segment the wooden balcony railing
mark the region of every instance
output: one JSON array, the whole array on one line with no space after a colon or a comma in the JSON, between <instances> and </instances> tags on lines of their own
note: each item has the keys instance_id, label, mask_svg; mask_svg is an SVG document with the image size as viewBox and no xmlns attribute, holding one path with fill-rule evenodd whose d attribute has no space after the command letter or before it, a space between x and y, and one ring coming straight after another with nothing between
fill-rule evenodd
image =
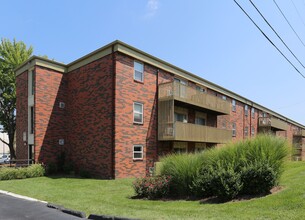
<instances>
[{"instance_id":1,"label":"wooden balcony railing","mask_svg":"<svg viewBox=\"0 0 305 220\"><path fill-rule=\"evenodd\" d=\"M288 124L285 122L279 119L272 117L260 117L259 120L259 127L263 127L268 128L268 127L272 129L281 131L286 131L288 127Z\"/></svg>"},{"instance_id":2,"label":"wooden balcony railing","mask_svg":"<svg viewBox=\"0 0 305 220\"><path fill-rule=\"evenodd\" d=\"M159 87L159 101L165 100L169 100L171 99L176 100L193 105L198 106L202 108L207 109L214 112L218 114L230 114L230 110L231 106L230 103L215 96L207 94L208 93L201 92L189 86L187 86L177 82L170 82L168 83L160 84Z\"/></svg>"},{"instance_id":3,"label":"wooden balcony railing","mask_svg":"<svg viewBox=\"0 0 305 220\"><path fill-rule=\"evenodd\" d=\"M230 130L219 129L214 127L210 127L201 125L187 123L179 122L178 121L174 123L164 124L159 125L159 132L158 136L160 141L170 141L168 140L177 141L187 141L196 142L217 143L226 143L231 140L232 136L232 131Z\"/></svg>"}]
</instances>

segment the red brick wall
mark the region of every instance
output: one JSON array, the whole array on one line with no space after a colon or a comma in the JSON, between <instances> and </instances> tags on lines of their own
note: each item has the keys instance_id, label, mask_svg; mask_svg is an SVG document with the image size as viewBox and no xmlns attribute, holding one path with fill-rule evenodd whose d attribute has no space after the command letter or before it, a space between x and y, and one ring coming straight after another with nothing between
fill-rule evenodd
<instances>
[{"instance_id":1,"label":"red brick wall","mask_svg":"<svg viewBox=\"0 0 305 220\"><path fill-rule=\"evenodd\" d=\"M84 171L88 172L92 175L102 178L112 178L113 174L112 151L113 127L112 123L113 113L113 79L112 56L109 55L104 57L70 72L66 75L68 83L67 112L68 125L67 129L68 133L67 140L67 153L68 157L75 167L77 171Z\"/></svg>"},{"instance_id":2,"label":"red brick wall","mask_svg":"<svg viewBox=\"0 0 305 220\"><path fill-rule=\"evenodd\" d=\"M117 54L116 73L116 86L115 133L115 176L119 178L124 177L136 177L145 175L147 171L147 164L151 164L155 161L157 137L156 132L156 104L157 100L156 93L156 71L144 64L144 83L134 81L134 59L122 54ZM133 102L140 102L144 104L144 120L143 124L137 124L133 123ZM133 160L133 145L136 144L143 145L144 153L143 160Z\"/></svg>"},{"instance_id":3,"label":"red brick wall","mask_svg":"<svg viewBox=\"0 0 305 220\"><path fill-rule=\"evenodd\" d=\"M66 139L66 109L59 108L59 102L63 102L66 103L66 83L63 79L63 74L61 73L44 67L36 66L35 69L35 99L34 103L35 109L34 113L35 123L34 137L35 155L35 161L46 163L44 164L56 163L60 153L64 151L64 146L59 145L59 139Z\"/></svg>"},{"instance_id":4,"label":"red brick wall","mask_svg":"<svg viewBox=\"0 0 305 220\"><path fill-rule=\"evenodd\" d=\"M115 111L116 115L115 120L115 176L119 178L124 177L136 177L143 176L148 173L149 167L152 167L157 160L158 153L162 154L162 143L158 143L157 138L157 104L158 100L157 93L157 71L158 73L158 84L168 82L173 80L173 75L170 74L158 69L147 64L144 64L144 83L134 81L134 59L126 55L118 53L117 55L116 72L116 107ZM144 104L144 124L133 124L133 102L140 102ZM144 153L143 160L133 160L133 147L136 143L144 146Z\"/></svg>"},{"instance_id":5,"label":"red brick wall","mask_svg":"<svg viewBox=\"0 0 305 220\"><path fill-rule=\"evenodd\" d=\"M23 140L23 132L29 133L28 132L28 71L26 71L16 77L16 96L17 94L16 106L17 110L16 115L16 155L17 159L27 159L28 157L28 151L27 142L25 146L25 144Z\"/></svg>"}]
</instances>

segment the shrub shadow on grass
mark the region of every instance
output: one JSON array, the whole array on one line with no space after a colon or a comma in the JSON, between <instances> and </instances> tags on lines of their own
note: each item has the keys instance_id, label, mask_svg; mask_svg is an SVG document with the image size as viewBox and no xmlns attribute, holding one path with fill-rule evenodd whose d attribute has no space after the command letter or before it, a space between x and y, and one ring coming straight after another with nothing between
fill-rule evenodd
<instances>
[{"instance_id":1,"label":"shrub shadow on grass","mask_svg":"<svg viewBox=\"0 0 305 220\"><path fill-rule=\"evenodd\" d=\"M211 197L203 199L201 199L199 203L202 204L221 204L229 202L237 202L248 201L254 199L265 197L269 195L272 195L280 192L284 190L285 188L282 186L276 186L271 189L270 192L264 194L254 195L242 195L237 197L237 198L230 200L222 200L217 197Z\"/></svg>"}]
</instances>

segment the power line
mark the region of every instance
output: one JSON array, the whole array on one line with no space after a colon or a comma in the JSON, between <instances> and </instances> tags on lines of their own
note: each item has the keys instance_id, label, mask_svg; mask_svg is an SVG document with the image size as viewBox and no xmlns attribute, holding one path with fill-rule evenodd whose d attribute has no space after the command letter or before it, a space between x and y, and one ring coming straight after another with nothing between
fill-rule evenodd
<instances>
[{"instance_id":1,"label":"power line","mask_svg":"<svg viewBox=\"0 0 305 220\"><path fill-rule=\"evenodd\" d=\"M277 50L286 60L304 79L305 77L296 67L281 51L271 40L260 28L248 14L236 0L233 1L236 3L236 4L244 13L252 22L259 30L263 35Z\"/></svg>"},{"instance_id":2,"label":"power line","mask_svg":"<svg viewBox=\"0 0 305 220\"><path fill-rule=\"evenodd\" d=\"M303 68L305 68L305 67L302 63L291 50L279 35L276 31L267 20L256 6L252 1L253 0L249 0L252 5L264 20L268 25L281 41L290 52Z\"/></svg>"},{"instance_id":3,"label":"power line","mask_svg":"<svg viewBox=\"0 0 305 220\"><path fill-rule=\"evenodd\" d=\"M289 25L290 27L293 31L297 37L304 47L305 47L305 45L303 41L301 39L297 33L288 20L279 6L276 2L277 1L273 0L274 3L284 18Z\"/></svg>"},{"instance_id":4,"label":"power line","mask_svg":"<svg viewBox=\"0 0 305 220\"><path fill-rule=\"evenodd\" d=\"M298 15L304 26L305 28L305 24L302 17L301 16L296 6L292 0L291 1Z\"/></svg>"}]
</instances>

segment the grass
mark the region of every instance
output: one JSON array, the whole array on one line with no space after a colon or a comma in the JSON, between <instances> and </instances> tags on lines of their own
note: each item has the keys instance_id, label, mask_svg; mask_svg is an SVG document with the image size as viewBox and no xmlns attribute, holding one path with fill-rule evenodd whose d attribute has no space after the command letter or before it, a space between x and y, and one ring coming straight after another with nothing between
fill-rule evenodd
<instances>
[{"instance_id":1,"label":"grass","mask_svg":"<svg viewBox=\"0 0 305 220\"><path fill-rule=\"evenodd\" d=\"M305 213L305 162L290 162L285 165L286 168L281 180L281 185L285 187L281 192L261 198L252 199L247 201L231 202L220 204L199 204L199 201L160 201L138 200L129 199L129 197L134 195L132 187L132 179L108 180L79 179L75 178L55 178L43 177L19 180L0 181L0 189L32 197L65 206L67 208L78 210L86 213L103 214L144 219L304 219Z\"/></svg>"}]
</instances>

